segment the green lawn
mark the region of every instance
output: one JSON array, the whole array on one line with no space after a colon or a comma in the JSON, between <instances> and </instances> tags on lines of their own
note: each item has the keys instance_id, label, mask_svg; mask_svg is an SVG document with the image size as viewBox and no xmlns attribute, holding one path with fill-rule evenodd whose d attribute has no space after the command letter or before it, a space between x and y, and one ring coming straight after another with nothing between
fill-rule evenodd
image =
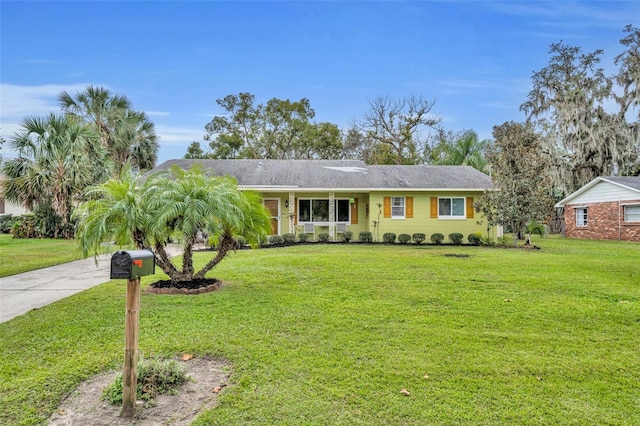
<instances>
[{"instance_id":1,"label":"green lawn","mask_svg":"<svg viewBox=\"0 0 640 426\"><path fill-rule=\"evenodd\" d=\"M75 240L51 239L13 239L11 235L7 234L0 234L0 277L12 275L32 270L55 265L82 258L81 252L77 249L78 245Z\"/></svg>"},{"instance_id":2,"label":"green lawn","mask_svg":"<svg viewBox=\"0 0 640 426\"><path fill-rule=\"evenodd\" d=\"M142 295L140 349L145 355L190 353L224 357L234 365L230 384L220 395L219 406L199 416L195 424L385 425L528 424L549 425L640 424L639 376L640 354L640 244L552 239L534 240L543 249L538 251L452 246L316 245L237 252L223 262L214 274L227 284L221 291L197 296ZM101 285L0 325L0 424L39 424L78 383L99 372L122 365L125 287L121 279ZM144 277L143 287L159 277Z\"/></svg>"}]
</instances>

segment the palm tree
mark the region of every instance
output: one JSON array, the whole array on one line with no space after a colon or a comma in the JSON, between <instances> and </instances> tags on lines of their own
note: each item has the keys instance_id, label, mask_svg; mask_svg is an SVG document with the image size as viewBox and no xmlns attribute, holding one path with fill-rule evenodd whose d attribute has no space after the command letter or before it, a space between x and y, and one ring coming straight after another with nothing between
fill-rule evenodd
<instances>
[{"instance_id":1,"label":"palm tree","mask_svg":"<svg viewBox=\"0 0 640 426\"><path fill-rule=\"evenodd\" d=\"M143 249L150 245L147 235L147 231L149 220L148 210L144 208L149 190L147 181L140 185L137 176L132 173L130 165L124 167L120 178L113 178L100 185L87 188L85 195L89 200L79 205L74 212L74 218L79 219L77 233L79 244L85 258L89 255L97 256L103 242L113 242L121 246L133 246L138 249Z\"/></svg>"},{"instance_id":2,"label":"palm tree","mask_svg":"<svg viewBox=\"0 0 640 426\"><path fill-rule=\"evenodd\" d=\"M488 141L480 141L476 132L472 130L468 130L456 137L454 142L445 137L436 145L431 154L431 159L430 163L434 165L467 165L475 168L478 170L485 172L486 166L486 161L484 154Z\"/></svg>"},{"instance_id":3,"label":"palm tree","mask_svg":"<svg viewBox=\"0 0 640 426\"><path fill-rule=\"evenodd\" d=\"M6 199L24 205L31 210L40 205L50 205L65 225L69 218L74 201L79 200L85 188L100 181L103 177L101 168L96 168L94 163L102 163L105 157L105 153L96 142L99 136L86 124L74 118L51 114L47 117L26 117L21 124L22 128L9 140L12 147L18 154L17 158L6 161L3 165L3 172L6 178L3 184L3 194Z\"/></svg>"},{"instance_id":4,"label":"palm tree","mask_svg":"<svg viewBox=\"0 0 640 426\"><path fill-rule=\"evenodd\" d=\"M241 235L250 243L257 244L270 231L270 218L257 193L250 191L239 191L234 180L228 177L210 176L196 166L186 171L175 167L169 171L143 179L135 177L126 167L122 177L90 189L86 195L94 198L80 205L75 212L79 220L78 235L83 253L97 255L99 248L104 241L115 241L121 244L128 243L136 247L153 250L156 256L156 263L170 278L175 287L189 287L194 279L202 278L236 247L236 236ZM209 234L212 243L216 245L216 255L202 268L196 272L193 263L193 248L198 232L204 230ZM170 238L182 241L182 265L180 269L173 264L165 249Z\"/></svg>"},{"instance_id":5,"label":"palm tree","mask_svg":"<svg viewBox=\"0 0 640 426\"><path fill-rule=\"evenodd\" d=\"M153 168L157 160L157 154L159 146L154 126L145 113L133 110L130 102L125 96L113 95L106 89L101 87L88 86L83 92L79 92L74 97L63 91L59 97L61 107L66 114L83 120L95 127L100 136L100 142L108 150L115 165L115 176L119 175L125 162L130 160L134 166L140 170L145 170Z\"/></svg>"}]
</instances>

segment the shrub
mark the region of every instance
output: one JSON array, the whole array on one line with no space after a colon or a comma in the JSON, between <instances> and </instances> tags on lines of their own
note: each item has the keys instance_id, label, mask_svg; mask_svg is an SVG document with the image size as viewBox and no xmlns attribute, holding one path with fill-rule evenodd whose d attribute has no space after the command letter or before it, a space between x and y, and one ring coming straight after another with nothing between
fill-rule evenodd
<instances>
[{"instance_id":1,"label":"shrub","mask_svg":"<svg viewBox=\"0 0 640 426\"><path fill-rule=\"evenodd\" d=\"M547 227L544 223L537 221L530 221L526 226L528 235L529 234L536 234L540 236L541 237L546 237L548 233Z\"/></svg>"},{"instance_id":2,"label":"shrub","mask_svg":"<svg viewBox=\"0 0 640 426\"><path fill-rule=\"evenodd\" d=\"M420 244L425 241L426 237L426 234L422 233L415 233L412 235L412 239L416 244Z\"/></svg>"},{"instance_id":3,"label":"shrub","mask_svg":"<svg viewBox=\"0 0 640 426\"><path fill-rule=\"evenodd\" d=\"M299 242L304 243L308 241L309 237L309 235L304 233L300 233L299 235L298 233L298 238Z\"/></svg>"},{"instance_id":4,"label":"shrub","mask_svg":"<svg viewBox=\"0 0 640 426\"><path fill-rule=\"evenodd\" d=\"M452 233L448 235L448 237L451 243L455 245L461 245L464 237L463 234L459 233Z\"/></svg>"},{"instance_id":5,"label":"shrub","mask_svg":"<svg viewBox=\"0 0 640 426\"><path fill-rule=\"evenodd\" d=\"M11 231L14 223L16 219L12 214L2 214L4 215L0 215L0 233L9 234Z\"/></svg>"},{"instance_id":6,"label":"shrub","mask_svg":"<svg viewBox=\"0 0 640 426\"><path fill-rule=\"evenodd\" d=\"M293 244L295 240L296 237L295 234L291 233L286 233L282 235L283 240L285 244Z\"/></svg>"},{"instance_id":7,"label":"shrub","mask_svg":"<svg viewBox=\"0 0 640 426\"><path fill-rule=\"evenodd\" d=\"M246 238L243 236L237 236L236 239L236 243L238 247L242 247L246 246L247 242L246 243Z\"/></svg>"},{"instance_id":8,"label":"shrub","mask_svg":"<svg viewBox=\"0 0 640 426\"><path fill-rule=\"evenodd\" d=\"M345 231L342 235L342 239L343 241L348 243L349 242L353 239L353 232L351 231Z\"/></svg>"},{"instance_id":9,"label":"shrub","mask_svg":"<svg viewBox=\"0 0 640 426\"><path fill-rule=\"evenodd\" d=\"M386 243L394 243L396 239L396 234L394 233L388 232L390 233L384 233L383 236L383 242Z\"/></svg>"},{"instance_id":10,"label":"shrub","mask_svg":"<svg viewBox=\"0 0 640 426\"><path fill-rule=\"evenodd\" d=\"M369 242L369 243L373 241L373 234L369 231L361 231L359 234L359 240L363 242Z\"/></svg>"},{"instance_id":11,"label":"shrub","mask_svg":"<svg viewBox=\"0 0 640 426\"><path fill-rule=\"evenodd\" d=\"M323 232L318 234L318 240L322 242L327 242L329 239L329 234Z\"/></svg>"},{"instance_id":12,"label":"shrub","mask_svg":"<svg viewBox=\"0 0 640 426\"><path fill-rule=\"evenodd\" d=\"M137 365L137 381L136 392L138 400L149 401L160 394L175 392L177 388L183 384L188 380L185 367L177 361L172 359L168 360L164 359L149 359L141 358ZM102 399L112 404L122 404L123 392L123 374L121 371L116 377L115 381L103 390Z\"/></svg>"},{"instance_id":13,"label":"shrub","mask_svg":"<svg viewBox=\"0 0 640 426\"><path fill-rule=\"evenodd\" d=\"M398 238L399 243L404 244L408 243L411 239L411 236L408 234L400 234L399 233Z\"/></svg>"},{"instance_id":14,"label":"shrub","mask_svg":"<svg viewBox=\"0 0 640 426\"><path fill-rule=\"evenodd\" d=\"M437 245L441 244L444 239L444 235L440 233L433 233L430 238L431 242Z\"/></svg>"},{"instance_id":15,"label":"shrub","mask_svg":"<svg viewBox=\"0 0 640 426\"><path fill-rule=\"evenodd\" d=\"M270 236L269 237L269 244L275 245L282 244L283 244L284 240L282 236L280 235L272 235Z\"/></svg>"},{"instance_id":16,"label":"shrub","mask_svg":"<svg viewBox=\"0 0 640 426\"><path fill-rule=\"evenodd\" d=\"M468 235L467 238L470 244L476 246L480 244L482 240L482 238L480 234L476 232Z\"/></svg>"}]
</instances>

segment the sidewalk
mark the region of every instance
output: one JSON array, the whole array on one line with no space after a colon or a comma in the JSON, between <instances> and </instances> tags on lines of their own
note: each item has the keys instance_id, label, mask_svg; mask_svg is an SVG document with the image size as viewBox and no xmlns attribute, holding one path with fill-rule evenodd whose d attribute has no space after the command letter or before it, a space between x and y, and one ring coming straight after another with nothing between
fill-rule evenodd
<instances>
[{"instance_id":1,"label":"sidewalk","mask_svg":"<svg viewBox=\"0 0 640 426\"><path fill-rule=\"evenodd\" d=\"M95 286L110 281L110 254L99 256L97 268L93 257L6 277L0 278L0 323L5 322L29 311L49 304ZM180 253L178 247L168 247L168 254L174 256Z\"/></svg>"}]
</instances>

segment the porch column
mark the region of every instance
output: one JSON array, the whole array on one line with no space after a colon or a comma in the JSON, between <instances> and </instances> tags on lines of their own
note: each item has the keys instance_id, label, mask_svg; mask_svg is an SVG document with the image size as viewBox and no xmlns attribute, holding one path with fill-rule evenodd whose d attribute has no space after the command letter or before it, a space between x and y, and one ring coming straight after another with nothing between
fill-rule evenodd
<instances>
[{"instance_id":1,"label":"porch column","mask_svg":"<svg viewBox=\"0 0 640 426\"><path fill-rule=\"evenodd\" d=\"M336 240L335 239L335 196L334 192L329 192L329 236L332 241Z\"/></svg>"},{"instance_id":2,"label":"porch column","mask_svg":"<svg viewBox=\"0 0 640 426\"><path fill-rule=\"evenodd\" d=\"M295 202L295 193L293 192L289 192L288 213L289 221L289 233L296 235L295 222L295 215L296 211Z\"/></svg>"}]
</instances>

